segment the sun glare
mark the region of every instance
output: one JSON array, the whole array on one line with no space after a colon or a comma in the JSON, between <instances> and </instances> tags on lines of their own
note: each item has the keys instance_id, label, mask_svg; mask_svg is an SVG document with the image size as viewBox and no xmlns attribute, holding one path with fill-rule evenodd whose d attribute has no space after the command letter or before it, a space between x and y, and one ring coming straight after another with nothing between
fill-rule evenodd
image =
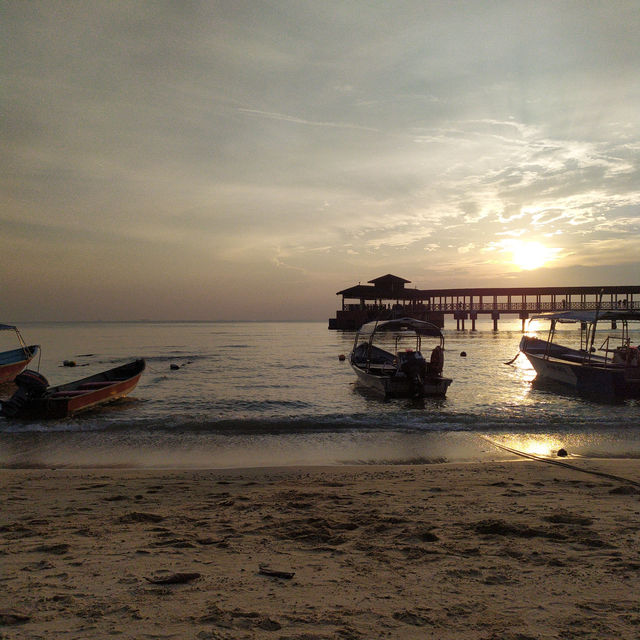
<instances>
[{"instance_id":1,"label":"sun glare","mask_svg":"<svg viewBox=\"0 0 640 640\"><path fill-rule=\"evenodd\" d=\"M544 457L552 457L562 447L562 443L550 435L541 434L535 437L519 436L513 435L505 438L504 444L515 450L528 454Z\"/></svg>"},{"instance_id":2,"label":"sun glare","mask_svg":"<svg viewBox=\"0 0 640 640\"><path fill-rule=\"evenodd\" d=\"M514 241L509 248L512 254L512 262L522 270L533 270L542 267L548 262L554 259L557 249L551 249L537 242Z\"/></svg>"}]
</instances>

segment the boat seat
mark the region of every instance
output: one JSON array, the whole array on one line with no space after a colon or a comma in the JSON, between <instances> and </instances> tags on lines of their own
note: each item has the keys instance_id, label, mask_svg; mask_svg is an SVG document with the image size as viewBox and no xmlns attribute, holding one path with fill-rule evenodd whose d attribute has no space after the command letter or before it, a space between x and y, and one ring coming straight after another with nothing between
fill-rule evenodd
<instances>
[{"instance_id":1,"label":"boat seat","mask_svg":"<svg viewBox=\"0 0 640 640\"><path fill-rule=\"evenodd\" d=\"M388 363L386 364L373 364L373 363L369 365L365 365L364 369L373 373L378 374L385 374L389 372L396 371L398 368Z\"/></svg>"},{"instance_id":2,"label":"boat seat","mask_svg":"<svg viewBox=\"0 0 640 640\"><path fill-rule=\"evenodd\" d=\"M581 355L576 355L568 353L555 354L553 353L549 356L576 363L583 363L585 360L585 356Z\"/></svg>"},{"instance_id":3,"label":"boat seat","mask_svg":"<svg viewBox=\"0 0 640 640\"><path fill-rule=\"evenodd\" d=\"M86 382L79 386L79 389L84 389L89 390L94 389L98 389L113 385L115 381L96 381L92 382Z\"/></svg>"},{"instance_id":4,"label":"boat seat","mask_svg":"<svg viewBox=\"0 0 640 640\"><path fill-rule=\"evenodd\" d=\"M61 391L55 392L48 397L57 399L64 398L70 398L81 395L86 394L89 390L71 390L67 391Z\"/></svg>"}]
</instances>

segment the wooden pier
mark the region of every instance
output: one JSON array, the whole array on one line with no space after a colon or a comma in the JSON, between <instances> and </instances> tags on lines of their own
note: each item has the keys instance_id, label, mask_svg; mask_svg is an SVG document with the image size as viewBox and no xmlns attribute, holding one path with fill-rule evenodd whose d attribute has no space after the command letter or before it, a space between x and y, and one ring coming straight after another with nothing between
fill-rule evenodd
<instances>
[{"instance_id":1,"label":"wooden pier","mask_svg":"<svg viewBox=\"0 0 640 640\"><path fill-rule=\"evenodd\" d=\"M342 297L342 308L336 312L336 317L329 320L329 329L355 330L370 320L407 316L429 321L441 327L445 327L445 316L456 320L456 330L465 330L465 322L470 321L472 331L476 331L476 322L482 314L493 319L493 329L498 331L498 322L502 315L517 315L522 321L523 332L526 321L532 314L549 311L596 309L600 303L602 309L640 309L640 286L530 287L432 289L406 288L409 280L388 274L370 281L367 285L359 284L336 293Z\"/></svg>"}]
</instances>

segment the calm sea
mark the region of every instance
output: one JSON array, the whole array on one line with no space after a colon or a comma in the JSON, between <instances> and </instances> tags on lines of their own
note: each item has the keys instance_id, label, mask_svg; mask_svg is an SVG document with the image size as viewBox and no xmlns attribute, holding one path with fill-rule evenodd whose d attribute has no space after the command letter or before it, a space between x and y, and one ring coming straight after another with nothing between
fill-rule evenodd
<instances>
[{"instance_id":1,"label":"calm sea","mask_svg":"<svg viewBox=\"0 0 640 640\"><path fill-rule=\"evenodd\" d=\"M446 344L445 374L454 379L445 399L384 400L358 389L349 363L338 358L349 353L355 334L328 330L326 323L37 323L20 325L25 341L43 345L39 369L53 385L87 376L135 357L145 357L148 366L134 394L123 401L74 418L49 422L10 422L0 417L0 466L38 466L89 465L159 467L208 467L269 466L310 464L395 463L500 459L510 456L490 444L481 435L519 449L545 454L563 447L573 455L606 456L640 456L639 402L634 400L613 404L590 401L565 390L538 388L532 381L535 374L522 355L511 365L506 365L518 352L520 321L503 321L495 334L490 323L480 324L478 332L445 330ZM76 367L61 366L64 360L74 360Z\"/></svg>"}]
</instances>

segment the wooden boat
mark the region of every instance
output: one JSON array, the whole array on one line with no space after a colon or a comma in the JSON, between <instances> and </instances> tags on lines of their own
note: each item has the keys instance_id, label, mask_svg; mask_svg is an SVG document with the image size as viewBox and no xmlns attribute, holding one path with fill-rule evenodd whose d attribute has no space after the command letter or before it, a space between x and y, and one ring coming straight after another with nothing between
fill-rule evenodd
<instances>
[{"instance_id":1,"label":"wooden boat","mask_svg":"<svg viewBox=\"0 0 640 640\"><path fill-rule=\"evenodd\" d=\"M40 352L40 345L26 345L17 327L12 325L0 324L0 331L14 331L18 340L19 346L18 348L6 351L0 353L0 384L13 381L16 376L25 369L34 357Z\"/></svg>"},{"instance_id":2,"label":"wooden boat","mask_svg":"<svg viewBox=\"0 0 640 640\"><path fill-rule=\"evenodd\" d=\"M129 394L136 386L145 368L145 359L137 359L128 363L76 381L56 386L49 386L46 378L37 372L26 370L16 377L17 390L10 400L2 403L1 414L7 417L28 417L63 418L119 399Z\"/></svg>"},{"instance_id":3,"label":"wooden boat","mask_svg":"<svg viewBox=\"0 0 640 640\"><path fill-rule=\"evenodd\" d=\"M405 397L444 396L452 380L442 376L444 361L444 337L441 331L436 325L411 318L401 318L392 320L371 322L362 326L356 334L353 349L350 355L350 363L357 376L359 384L372 389L386 397ZM437 343L430 353L430 361L426 361L421 352L422 341L425 337L434 338ZM386 349L377 344L382 344Z\"/></svg>"},{"instance_id":4,"label":"wooden boat","mask_svg":"<svg viewBox=\"0 0 640 640\"><path fill-rule=\"evenodd\" d=\"M640 354L638 346L633 346L630 333L630 322L640 322L640 310L623 310L597 311L568 311L535 315L531 320L548 320L550 324L547 339L526 335L520 340L520 350L527 358L535 370L537 379L552 381L573 387L580 393L596 397L617 398L640 396ZM560 344L555 340L558 326L565 323L581 323L580 343L570 346ZM602 328L603 323L608 323L615 335Z\"/></svg>"}]
</instances>

